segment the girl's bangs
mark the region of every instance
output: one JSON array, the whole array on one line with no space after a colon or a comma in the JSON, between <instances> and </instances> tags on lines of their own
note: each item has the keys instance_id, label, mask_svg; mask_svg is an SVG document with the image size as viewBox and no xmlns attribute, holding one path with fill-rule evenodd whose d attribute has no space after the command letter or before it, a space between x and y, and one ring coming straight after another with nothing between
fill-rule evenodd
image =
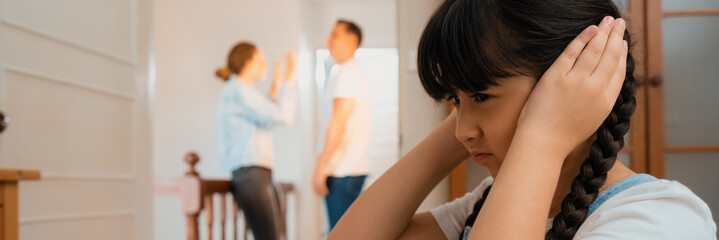
<instances>
[{"instance_id":1,"label":"girl's bangs","mask_svg":"<svg viewBox=\"0 0 719 240\"><path fill-rule=\"evenodd\" d=\"M507 33L500 31L494 12L483 0L471 1L450 1L443 3L429 20L421 37L418 52L418 71L420 79L425 90L431 97L438 101L442 100L449 95L454 95L457 91L470 92L477 92L485 90L489 87L500 84L499 79L514 76L521 74L519 62L511 43L507 41L503 42L499 39L506 39ZM493 21L486 21L493 18Z\"/></svg>"}]
</instances>

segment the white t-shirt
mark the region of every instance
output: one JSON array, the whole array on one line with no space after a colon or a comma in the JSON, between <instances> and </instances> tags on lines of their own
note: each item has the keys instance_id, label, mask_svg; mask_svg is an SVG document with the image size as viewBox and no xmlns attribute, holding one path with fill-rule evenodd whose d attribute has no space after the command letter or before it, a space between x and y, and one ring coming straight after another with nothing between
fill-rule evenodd
<instances>
[{"instance_id":1,"label":"white t-shirt","mask_svg":"<svg viewBox=\"0 0 719 240\"><path fill-rule=\"evenodd\" d=\"M663 180L654 180L632 186L610 196L592 212L578 230L574 239L592 240L607 239L716 239L716 225L713 220L710 210L706 204L689 189L677 181ZM484 190L493 183L493 178L487 177L473 191L458 199L431 210L433 216L448 240L457 240L464 227L465 222L477 200L481 197ZM552 219L548 219L547 230L552 227ZM599 199L603 195L606 191L601 193Z\"/></svg>"},{"instance_id":2,"label":"white t-shirt","mask_svg":"<svg viewBox=\"0 0 719 240\"><path fill-rule=\"evenodd\" d=\"M368 88L366 79L356 60L352 59L341 64L340 69L335 80L335 88L333 94L333 98L345 98L354 100L354 109L348 119L345 129L344 135L338 148L334 154L330 159L329 167L333 167L330 172L330 176L339 177L366 175L368 171L367 167L370 129L370 106Z\"/></svg>"}]
</instances>

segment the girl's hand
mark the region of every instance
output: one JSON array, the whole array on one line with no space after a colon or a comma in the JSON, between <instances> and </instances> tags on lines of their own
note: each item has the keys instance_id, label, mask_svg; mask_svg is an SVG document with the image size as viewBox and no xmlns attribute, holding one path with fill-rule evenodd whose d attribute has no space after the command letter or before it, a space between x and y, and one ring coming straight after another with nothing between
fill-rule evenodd
<instances>
[{"instance_id":1,"label":"girl's hand","mask_svg":"<svg viewBox=\"0 0 719 240\"><path fill-rule=\"evenodd\" d=\"M605 17L599 26L591 26L586 29L571 42L564 51L540 79L525 105L518 122L517 134L529 134L537 141L541 141L558 148L562 154L568 154L571 150L591 136L609 114L619 94L626 73L627 42L623 40L625 23L622 18L615 20L611 17Z\"/></svg>"}]
</instances>

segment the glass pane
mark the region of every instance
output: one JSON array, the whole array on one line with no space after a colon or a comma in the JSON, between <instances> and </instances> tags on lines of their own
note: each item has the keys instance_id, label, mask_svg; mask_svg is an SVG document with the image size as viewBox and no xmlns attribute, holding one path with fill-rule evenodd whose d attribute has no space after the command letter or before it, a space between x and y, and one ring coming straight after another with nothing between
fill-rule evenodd
<instances>
[{"instance_id":1,"label":"glass pane","mask_svg":"<svg viewBox=\"0 0 719 240\"><path fill-rule=\"evenodd\" d=\"M674 10L685 9L704 8L708 8L719 7L719 0L662 0L662 6L664 10ZM651 3L653 1L650 1L650 5Z\"/></svg>"},{"instance_id":2,"label":"glass pane","mask_svg":"<svg viewBox=\"0 0 719 240\"><path fill-rule=\"evenodd\" d=\"M705 16L703 17L688 17L668 18L663 20L664 79L663 84L664 92L666 145L707 144L719 144L719 110L716 105L719 101L719 76L719 29L719 16Z\"/></svg>"},{"instance_id":3,"label":"glass pane","mask_svg":"<svg viewBox=\"0 0 719 240\"><path fill-rule=\"evenodd\" d=\"M694 193L707 203L711 210L716 211L719 207L719 188L717 188L716 183L719 182L719 175L715 173L719 166L719 153L671 153L666 155L666 178L672 180L676 180L690 188ZM719 215L714 211L713 216L715 222L719 222Z\"/></svg>"}]
</instances>

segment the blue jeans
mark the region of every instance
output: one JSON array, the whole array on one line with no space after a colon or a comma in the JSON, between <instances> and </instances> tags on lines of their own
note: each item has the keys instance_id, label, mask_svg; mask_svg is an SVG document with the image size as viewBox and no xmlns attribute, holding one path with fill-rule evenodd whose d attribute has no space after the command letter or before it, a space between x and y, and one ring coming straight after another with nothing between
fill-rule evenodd
<instances>
[{"instance_id":1,"label":"blue jeans","mask_svg":"<svg viewBox=\"0 0 719 240\"><path fill-rule=\"evenodd\" d=\"M363 187L367 175L363 175L359 176L337 177L327 177L327 185L329 193L325 198L328 214L329 215L330 231L331 231L342 216L351 205L358 197Z\"/></svg>"}]
</instances>

